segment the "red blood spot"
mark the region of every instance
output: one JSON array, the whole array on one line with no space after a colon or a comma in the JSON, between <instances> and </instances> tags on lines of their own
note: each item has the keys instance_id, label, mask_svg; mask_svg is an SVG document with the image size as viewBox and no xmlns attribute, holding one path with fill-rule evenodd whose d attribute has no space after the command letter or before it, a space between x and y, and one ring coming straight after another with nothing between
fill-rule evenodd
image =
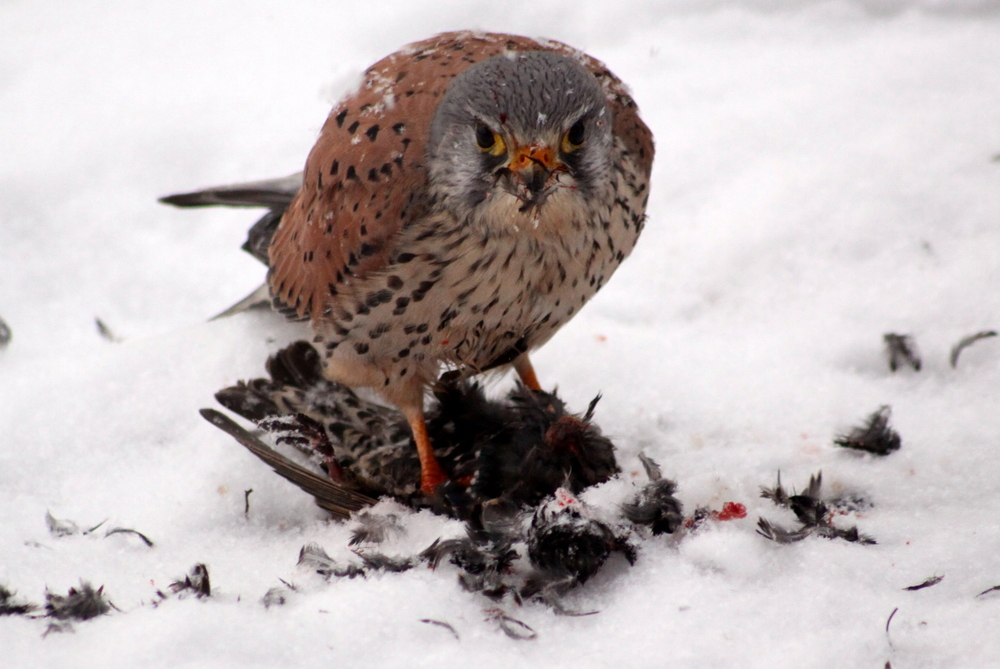
<instances>
[{"instance_id":1,"label":"red blood spot","mask_svg":"<svg viewBox=\"0 0 1000 669\"><path fill-rule=\"evenodd\" d=\"M574 497L564 489L561 488L557 490L555 495L558 507L564 507L577 503Z\"/></svg>"},{"instance_id":2,"label":"red blood spot","mask_svg":"<svg viewBox=\"0 0 1000 669\"><path fill-rule=\"evenodd\" d=\"M717 519L721 521L725 521L744 518L747 516L747 512L746 508L743 504L731 502L726 502L723 506L723 510L716 515Z\"/></svg>"},{"instance_id":3,"label":"red blood spot","mask_svg":"<svg viewBox=\"0 0 1000 669\"><path fill-rule=\"evenodd\" d=\"M450 343L450 340L443 340L440 344L444 346L447 345Z\"/></svg>"}]
</instances>

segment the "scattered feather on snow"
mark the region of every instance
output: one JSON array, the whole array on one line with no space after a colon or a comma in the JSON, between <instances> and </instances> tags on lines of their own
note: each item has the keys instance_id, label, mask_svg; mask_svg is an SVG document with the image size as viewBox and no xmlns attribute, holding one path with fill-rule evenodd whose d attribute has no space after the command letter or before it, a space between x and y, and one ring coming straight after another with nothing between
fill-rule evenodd
<instances>
[{"instance_id":1,"label":"scattered feather on snow","mask_svg":"<svg viewBox=\"0 0 1000 669\"><path fill-rule=\"evenodd\" d=\"M922 367L922 362L916 347L915 339L911 335L888 333L882 336L886 347L886 356L890 370L894 372L901 368L904 364L910 367L915 371L920 371Z\"/></svg>"},{"instance_id":2,"label":"scattered feather on snow","mask_svg":"<svg viewBox=\"0 0 1000 669\"><path fill-rule=\"evenodd\" d=\"M981 331L963 338L952 347L949 358L949 362L952 368L956 368L960 354L964 349L981 340L998 336L997 331L991 330L987 331Z\"/></svg>"},{"instance_id":3,"label":"scattered feather on snow","mask_svg":"<svg viewBox=\"0 0 1000 669\"><path fill-rule=\"evenodd\" d=\"M71 587L65 596L46 590L45 616L61 620L69 620L84 621L109 613L113 606L104 594L102 585L95 590L89 582L81 580L79 588Z\"/></svg>"},{"instance_id":4,"label":"scattered feather on snow","mask_svg":"<svg viewBox=\"0 0 1000 669\"><path fill-rule=\"evenodd\" d=\"M877 455L884 456L901 448L901 436L889 426L889 419L891 415L891 407L886 405L881 407L870 415L864 424L851 430L847 434L837 437L833 442L838 446L863 451Z\"/></svg>"}]
</instances>

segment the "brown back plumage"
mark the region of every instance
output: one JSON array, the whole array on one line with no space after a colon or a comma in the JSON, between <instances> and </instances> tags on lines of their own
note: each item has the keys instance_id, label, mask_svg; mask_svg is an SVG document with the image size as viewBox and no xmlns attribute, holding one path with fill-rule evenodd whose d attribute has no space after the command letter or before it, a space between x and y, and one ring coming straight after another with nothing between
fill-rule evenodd
<instances>
[{"instance_id":1,"label":"brown back plumage","mask_svg":"<svg viewBox=\"0 0 1000 669\"><path fill-rule=\"evenodd\" d=\"M613 130L648 176L653 158L653 140L624 84L600 62L562 43L501 34L457 32L445 33L411 45L379 61L367 70L360 88L333 108L306 163L302 188L284 216L269 249L271 271L269 277L272 295L302 318L318 318L337 301L344 285L390 264L398 232L426 211L427 173L424 161L430 127L436 108L452 79L473 63L510 51L552 51L576 58L603 84L614 118Z\"/></svg>"}]
</instances>

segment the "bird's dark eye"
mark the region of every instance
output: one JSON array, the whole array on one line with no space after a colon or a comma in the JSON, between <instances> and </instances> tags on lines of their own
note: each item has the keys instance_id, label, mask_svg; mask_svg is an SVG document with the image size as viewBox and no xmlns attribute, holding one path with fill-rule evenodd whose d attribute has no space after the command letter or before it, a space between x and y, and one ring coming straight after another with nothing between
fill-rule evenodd
<instances>
[{"instance_id":1,"label":"bird's dark eye","mask_svg":"<svg viewBox=\"0 0 1000 669\"><path fill-rule=\"evenodd\" d=\"M584 143L585 137L585 127L583 119L579 119L565 134L562 143L562 149L565 153L569 153L579 148Z\"/></svg>"},{"instance_id":2,"label":"bird's dark eye","mask_svg":"<svg viewBox=\"0 0 1000 669\"><path fill-rule=\"evenodd\" d=\"M502 138L496 133L483 123L477 123L475 132L477 144L481 150L493 156L502 156L506 149L505 144Z\"/></svg>"},{"instance_id":3,"label":"bird's dark eye","mask_svg":"<svg viewBox=\"0 0 1000 669\"><path fill-rule=\"evenodd\" d=\"M494 132L484 124L477 124L476 131L476 139L479 147L484 150L488 150L492 148L496 142L496 136Z\"/></svg>"}]
</instances>

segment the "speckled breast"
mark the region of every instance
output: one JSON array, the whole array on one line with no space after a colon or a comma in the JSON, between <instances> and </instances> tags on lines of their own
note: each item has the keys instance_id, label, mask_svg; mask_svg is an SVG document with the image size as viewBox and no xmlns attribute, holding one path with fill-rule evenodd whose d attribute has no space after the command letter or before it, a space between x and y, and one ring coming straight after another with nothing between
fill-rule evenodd
<instances>
[{"instance_id":1,"label":"speckled breast","mask_svg":"<svg viewBox=\"0 0 1000 669\"><path fill-rule=\"evenodd\" d=\"M600 289L632 249L642 228L649 180L621 146L617 146L614 177L606 184L586 217L564 222L557 234L515 229L486 229L452 218L444 211L433 211L403 231L396 247L406 251L397 253L385 269L349 287L352 300L344 300L321 321L318 338L328 359L358 362L381 371L386 386L393 380L416 376L429 383L436 379L442 364L475 373L510 364L519 354L542 345Z\"/></svg>"}]
</instances>

